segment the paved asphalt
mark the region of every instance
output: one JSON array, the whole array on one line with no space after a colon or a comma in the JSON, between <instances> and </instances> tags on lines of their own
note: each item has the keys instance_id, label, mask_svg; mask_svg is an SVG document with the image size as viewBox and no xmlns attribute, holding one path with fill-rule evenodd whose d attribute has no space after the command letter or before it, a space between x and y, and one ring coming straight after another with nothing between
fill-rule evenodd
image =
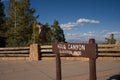
<instances>
[{"instance_id":1,"label":"paved asphalt","mask_svg":"<svg viewBox=\"0 0 120 80\"><path fill-rule=\"evenodd\" d=\"M56 62L54 60L48 61L49 60L44 60L42 61L37 61L39 62L35 61L0 61L0 80L56 80ZM62 60L62 80L89 80L89 62L87 61L76 61L66 60ZM120 61L98 61L96 62L97 64L96 63L97 70L97 80L120 80Z\"/></svg>"}]
</instances>

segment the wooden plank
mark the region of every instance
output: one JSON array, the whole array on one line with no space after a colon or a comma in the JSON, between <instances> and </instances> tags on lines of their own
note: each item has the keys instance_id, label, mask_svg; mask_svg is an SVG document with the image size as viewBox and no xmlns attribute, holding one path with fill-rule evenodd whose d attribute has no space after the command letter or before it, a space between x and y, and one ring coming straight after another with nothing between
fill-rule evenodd
<instances>
[{"instance_id":1,"label":"wooden plank","mask_svg":"<svg viewBox=\"0 0 120 80\"><path fill-rule=\"evenodd\" d=\"M52 49L41 49L40 52L52 52Z\"/></svg>"},{"instance_id":2,"label":"wooden plank","mask_svg":"<svg viewBox=\"0 0 120 80\"><path fill-rule=\"evenodd\" d=\"M7 48L0 48L0 51L4 51L11 50L29 50L31 48L27 47L11 47Z\"/></svg>"},{"instance_id":3,"label":"wooden plank","mask_svg":"<svg viewBox=\"0 0 120 80\"><path fill-rule=\"evenodd\" d=\"M112 44L98 44L98 47L120 47L120 45Z\"/></svg>"},{"instance_id":4,"label":"wooden plank","mask_svg":"<svg viewBox=\"0 0 120 80\"><path fill-rule=\"evenodd\" d=\"M0 54L6 54L10 53L15 54L19 54L17 53L22 54L29 53L29 50L22 50L20 51L0 51Z\"/></svg>"},{"instance_id":5,"label":"wooden plank","mask_svg":"<svg viewBox=\"0 0 120 80\"><path fill-rule=\"evenodd\" d=\"M40 46L40 48L51 48L52 50L52 45L42 45L44 46Z\"/></svg>"},{"instance_id":6,"label":"wooden plank","mask_svg":"<svg viewBox=\"0 0 120 80\"><path fill-rule=\"evenodd\" d=\"M55 54L42 54L42 57L55 57L57 55Z\"/></svg>"},{"instance_id":7,"label":"wooden plank","mask_svg":"<svg viewBox=\"0 0 120 80\"><path fill-rule=\"evenodd\" d=\"M98 57L120 57L120 53L100 53L99 52Z\"/></svg>"},{"instance_id":8,"label":"wooden plank","mask_svg":"<svg viewBox=\"0 0 120 80\"><path fill-rule=\"evenodd\" d=\"M98 57L120 57L120 53L98 53ZM42 54L42 57L55 57L55 54ZM81 57L79 56L73 56L75 55L71 56L67 55L69 56L65 55L59 55L62 57L69 57L67 56L72 57Z\"/></svg>"},{"instance_id":9,"label":"wooden plank","mask_svg":"<svg viewBox=\"0 0 120 80\"><path fill-rule=\"evenodd\" d=\"M0 57L29 57L29 54L0 54Z\"/></svg>"},{"instance_id":10,"label":"wooden plank","mask_svg":"<svg viewBox=\"0 0 120 80\"><path fill-rule=\"evenodd\" d=\"M98 51L117 51L115 52L120 51L120 49L112 48L108 49L98 49Z\"/></svg>"}]
</instances>

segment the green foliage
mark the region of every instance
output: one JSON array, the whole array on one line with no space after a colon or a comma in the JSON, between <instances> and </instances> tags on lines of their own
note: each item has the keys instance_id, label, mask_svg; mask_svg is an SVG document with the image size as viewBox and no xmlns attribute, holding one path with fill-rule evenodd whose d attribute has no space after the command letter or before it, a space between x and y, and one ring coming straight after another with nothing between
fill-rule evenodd
<instances>
[{"instance_id":1,"label":"green foliage","mask_svg":"<svg viewBox=\"0 0 120 80\"><path fill-rule=\"evenodd\" d=\"M1 0L0 1L0 41L1 41L5 42L6 39L6 47L7 46L12 47L27 46L33 43L44 44L51 44L54 39L56 39L61 42L65 42L65 39L63 31L60 27L58 22L56 19L51 27L50 27L48 23L44 24L46 25L40 24L39 23L40 27L37 27L37 23L36 18L37 20L38 16L33 16L35 12L35 9L31 8L30 7L30 0L9 0L8 13L7 17L5 16L4 11L4 6L2 2L1 1Z\"/></svg>"},{"instance_id":2,"label":"green foliage","mask_svg":"<svg viewBox=\"0 0 120 80\"><path fill-rule=\"evenodd\" d=\"M0 0L0 36L4 37L5 35L4 36L5 28L5 19L4 6L3 2Z\"/></svg>"},{"instance_id":3,"label":"green foliage","mask_svg":"<svg viewBox=\"0 0 120 80\"><path fill-rule=\"evenodd\" d=\"M60 28L59 23L57 20L55 20L52 26L52 40L55 40L56 39L60 42L65 42L65 39L64 34L62 29Z\"/></svg>"},{"instance_id":4,"label":"green foliage","mask_svg":"<svg viewBox=\"0 0 120 80\"><path fill-rule=\"evenodd\" d=\"M6 29L5 24L6 26L5 17L4 9L5 9L3 2L0 0L0 47L5 47L5 35Z\"/></svg>"},{"instance_id":5,"label":"green foliage","mask_svg":"<svg viewBox=\"0 0 120 80\"><path fill-rule=\"evenodd\" d=\"M42 45L47 44L51 44L51 30L48 24L48 23L44 25L39 23L36 23L35 21L33 28L32 38L31 39L30 44L35 43Z\"/></svg>"},{"instance_id":6,"label":"green foliage","mask_svg":"<svg viewBox=\"0 0 120 80\"><path fill-rule=\"evenodd\" d=\"M40 37L40 44L50 44L51 42L51 30L48 23L44 24L46 25L41 24L41 28Z\"/></svg>"},{"instance_id":7,"label":"green foliage","mask_svg":"<svg viewBox=\"0 0 120 80\"><path fill-rule=\"evenodd\" d=\"M51 28L50 28L48 23L47 22L44 26L46 27L46 31L45 29L46 35L45 33L46 37L46 41L47 43L45 44L51 44L52 40L52 32Z\"/></svg>"},{"instance_id":8,"label":"green foliage","mask_svg":"<svg viewBox=\"0 0 120 80\"><path fill-rule=\"evenodd\" d=\"M52 42L52 31L49 27L47 30L46 36L47 42L47 44L51 44Z\"/></svg>"},{"instance_id":9,"label":"green foliage","mask_svg":"<svg viewBox=\"0 0 120 80\"><path fill-rule=\"evenodd\" d=\"M116 43L116 39L114 38L114 34L110 34L110 38L105 38L105 44L115 44Z\"/></svg>"},{"instance_id":10,"label":"green foliage","mask_svg":"<svg viewBox=\"0 0 120 80\"><path fill-rule=\"evenodd\" d=\"M7 37L7 41L5 42L7 42L7 46L25 46L29 45L29 41L30 42L33 30L32 31L33 27L32 27L34 22L36 21L36 17L33 16L33 15L35 11L33 8L30 8L30 1L28 0L10 0L8 10L8 14L9 12L7 23L8 21L8 29L6 33Z\"/></svg>"}]
</instances>

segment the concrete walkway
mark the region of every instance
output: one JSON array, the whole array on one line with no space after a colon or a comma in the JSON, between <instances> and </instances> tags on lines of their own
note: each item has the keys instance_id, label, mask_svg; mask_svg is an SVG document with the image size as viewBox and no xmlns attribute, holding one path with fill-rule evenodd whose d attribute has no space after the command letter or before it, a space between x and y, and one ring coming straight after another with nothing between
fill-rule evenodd
<instances>
[{"instance_id":1,"label":"concrete walkway","mask_svg":"<svg viewBox=\"0 0 120 80\"><path fill-rule=\"evenodd\" d=\"M47 60L45 61L37 61L39 62L33 61L0 61L0 80L56 80L56 62L52 60L51 61L47 61ZM87 60L86 62L80 61L64 61L66 60L62 61L62 80L89 80L89 63ZM97 80L113 80L112 78L113 77L117 78L115 79L114 80L120 80L120 61L98 61L96 62L97 64Z\"/></svg>"}]
</instances>

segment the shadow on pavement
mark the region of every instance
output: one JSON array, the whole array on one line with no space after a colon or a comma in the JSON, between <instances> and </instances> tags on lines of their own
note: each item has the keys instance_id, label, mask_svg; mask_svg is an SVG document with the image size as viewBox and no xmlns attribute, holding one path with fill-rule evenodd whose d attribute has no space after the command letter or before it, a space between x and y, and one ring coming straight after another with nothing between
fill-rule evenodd
<instances>
[{"instance_id":1,"label":"shadow on pavement","mask_svg":"<svg viewBox=\"0 0 120 80\"><path fill-rule=\"evenodd\" d=\"M106 80L120 80L120 73L112 76L108 79Z\"/></svg>"}]
</instances>

